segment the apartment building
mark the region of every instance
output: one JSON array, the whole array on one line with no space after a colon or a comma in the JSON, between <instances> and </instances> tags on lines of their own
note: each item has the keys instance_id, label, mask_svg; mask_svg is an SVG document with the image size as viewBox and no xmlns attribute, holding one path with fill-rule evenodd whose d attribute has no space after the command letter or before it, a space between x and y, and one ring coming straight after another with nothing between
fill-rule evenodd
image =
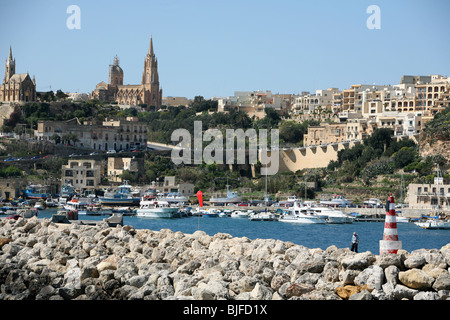
<instances>
[{"instance_id":1,"label":"apartment building","mask_svg":"<svg viewBox=\"0 0 450 320\"><path fill-rule=\"evenodd\" d=\"M416 102L417 110L422 111L427 111L431 114L435 114L445 108L450 106L450 78L444 77L440 75L431 75L431 82L418 84L416 86Z\"/></svg>"},{"instance_id":2,"label":"apartment building","mask_svg":"<svg viewBox=\"0 0 450 320\"><path fill-rule=\"evenodd\" d=\"M119 176L125 171L138 174L142 174L144 171L144 158L126 157L108 157L107 166L107 177L109 181L121 183L124 180Z\"/></svg>"},{"instance_id":3,"label":"apartment building","mask_svg":"<svg viewBox=\"0 0 450 320\"><path fill-rule=\"evenodd\" d=\"M329 88L326 90L318 90L313 94L306 92L299 96L294 99L293 109L295 109L297 113L314 113L315 111L319 111L328 110L332 111L336 109L336 107L334 104L334 99L336 98L336 94L340 94L339 89L335 88Z\"/></svg>"},{"instance_id":4,"label":"apartment building","mask_svg":"<svg viewBox=\"0 0 450 320\"><path fill-rule=\"evenodd\" d=\"M271 108L281 114L287 113L290 109L293 98L292 95L280 94L274 94L270 91L235 91L234 96L223 98L218 98L218 112L227 112L231 110L242 111L246 112L251 117L255 116L258 119L265 117L265 109Z\"/></svg>"},{"instance_id":5,"label":"apartment building","mask_svg":"<svg viewBox=\"0 0 450 320\"><path fill-rule=\"evenodd\" d=\"M347 141L346 133L347 123L324 123L318 126L309 126L307 134L304 135L303 145L306 147L309 146L321 145L339 142Z\"/></svg>"},{"instance_id":6,"label":"apartment building","mask_svg":"<svg viewBox=\"0 0 450 320\"><path fill-rule=\"evenodd\" d=\"M441 177L439 178L435 178L433 184L410 184L408 187L408 198L409 208L414 209L437 210L438 206L438 199L440 204L439 208L443 211L450 211L450 185L449 181ZM423 214L427 214L426 210Z\"/></svg>"},{"instance_id":7,"label":"apartment building","mask_svg":"<svg viewBox=\"0 0 450 320\"><path fill-rule=\"evenodd\" d=\"M101 176L103 172L103 167L100 162L92 159L78 159L76 160L69 160L67 165L62 165L62 170L61 183L64 185L72 185L76 191L83 192L86 190L93 190L97 188L101 180Z\"/></svg>"},{"instance_id":8,"label":"apartment building","mask_svg":"<svg viewBox=\"0 0 450 320\"><path fill-rule=\"evenodd\" d=\"M65 142L61 140L65 134L73 134L78 138L74 141L70 141L76 146L81 147L85 147L96 150L109 150L113 149L117 151L122 150L145 148L147 141L147 127L145 123L139 121L134 117L128 117L125 119L111 119L100 122L90 120L82 123L76 118L66 121L38 121L38 125L35 134L38 140L44 140L54 142Z\"/></svg>"}]
</instances>

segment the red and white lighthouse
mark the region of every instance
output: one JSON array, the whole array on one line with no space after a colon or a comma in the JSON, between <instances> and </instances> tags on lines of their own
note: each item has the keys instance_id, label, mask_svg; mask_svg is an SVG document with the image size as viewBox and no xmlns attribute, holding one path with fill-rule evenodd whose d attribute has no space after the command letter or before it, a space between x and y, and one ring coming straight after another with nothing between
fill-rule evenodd
<instances>
[{"instance_id":1,"label":"red and white lighthouse","mask_svg":"<svg viewBox=\"0 0 450 320\"><path fill-rule=\"evenodd\" d=\"M397 254L398 250L402 248L402 242L398 240L398 235L396 218L395 207L395 202L394 198L391 193L387 200L386 207L386 214L384 232L383 236L383 240L380 240L380 255L387 253L392 253Z\"/></svg>"}]
</instances>

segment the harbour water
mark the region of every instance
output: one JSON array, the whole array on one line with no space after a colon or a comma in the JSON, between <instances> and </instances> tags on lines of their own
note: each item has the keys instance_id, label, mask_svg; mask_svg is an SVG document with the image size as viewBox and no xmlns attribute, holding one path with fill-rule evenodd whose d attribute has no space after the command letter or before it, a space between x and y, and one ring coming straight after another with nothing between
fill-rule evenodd
<instances>
[{"instance_id":1,"label":"harbour water","mask_svg":"<svg viewBox=\"0 0 450 320\"><path fill-rule=\"evenodd\" d=\"M180 231L187 234L191 234L198 230L202 230L211 236L217 233L227 233L235 237L247 237L251 239L278 239L284 241L289 241L310 248L317 248L326 249L333 244L339 248L350 247L352 233L356 232L360 237L359 252L370 251L375 254L379 254L379 241L383 238L384 222L355 222L351 224L307 224L303 225L286 223L275 221L251 221L240 218L209 218L196 216L173 219L156 219L133 216L124 216L124 224L133 226L137 229L148 229L158 231L162 229L169 229L175 232ZM412 223L397 223L399 238L402 243L402 248L409 252L418 249L439 249L450 242L450 230L425 230ZM52 214L56 213L56 209L39 210L38 217L43 218L51 218ZM103 220L107 215L98 216L80 215L79 220Z\"/></svg>"}]
</instances>

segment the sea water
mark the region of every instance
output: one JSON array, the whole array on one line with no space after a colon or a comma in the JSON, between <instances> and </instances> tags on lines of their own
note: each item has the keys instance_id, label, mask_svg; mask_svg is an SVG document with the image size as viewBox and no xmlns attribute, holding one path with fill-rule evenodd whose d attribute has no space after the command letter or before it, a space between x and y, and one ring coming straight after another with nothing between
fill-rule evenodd
<instances>
[{"instance_id":1,"label":"sea water","mask_svg":"<svg viewBox=\"0 0 450 320\"><path fill-rule=\"evenodd\" d=\"M384 231L384 222L355 222L351 224L297 224L275 221L251 221L245 218L217 217L200 217L196 216L172 219L147 218L134 216L124 216L124 224L133 226L137 229L148 229L156 231L163 229L169 229L175 232L180 231L187 234L191 234L198 230L203 231L211 236L217 233L226 233L236 237L246 237L250 239L278 239L284 241L289 241L310 248L318 248L325 249L333 245L339 248L350 247L351 238L354 231L360 238L358 252L370 251L375 254L379 254L379 240L382 240ZM410 252L417 249L439 249L450 242L450 230L428 230L420 228L413 223L397 223L399 241L402 241L402 249ZM55 209L39 211L38 218L49 218L56 213ZM79 220L103 220L109 215L96 216L80 215Z\"/></svg>"}]
</instances>

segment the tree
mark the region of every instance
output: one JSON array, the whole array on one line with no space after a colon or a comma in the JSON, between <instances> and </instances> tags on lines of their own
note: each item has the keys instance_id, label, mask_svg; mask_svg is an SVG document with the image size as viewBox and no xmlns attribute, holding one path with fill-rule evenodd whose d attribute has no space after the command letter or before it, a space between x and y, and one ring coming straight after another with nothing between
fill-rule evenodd
<instances>
[{"instance_id":1,"label":"tree","mask_svg":"<svg viewBox=\"0 0 450 320\"><path fill-rule=\"evenodd\" d=\"M75 134L64 134L61 139L62 139L62 141L70 144L71 140L75 145L75 143L80 140L78 140L78 136Z\"/></svg>"},{"instance_id":2,"label":"tree","mask_svg":"<svg viewBox=\"0 0 450 320\"><path fill-rule=\"evenodd\" d=\"M418 155L414 148L407 147L403 147L403 148L393 154L393 162L394 168L399 169L401 169L408 165L414 161Z\"/></svg>"}]
</instances>

